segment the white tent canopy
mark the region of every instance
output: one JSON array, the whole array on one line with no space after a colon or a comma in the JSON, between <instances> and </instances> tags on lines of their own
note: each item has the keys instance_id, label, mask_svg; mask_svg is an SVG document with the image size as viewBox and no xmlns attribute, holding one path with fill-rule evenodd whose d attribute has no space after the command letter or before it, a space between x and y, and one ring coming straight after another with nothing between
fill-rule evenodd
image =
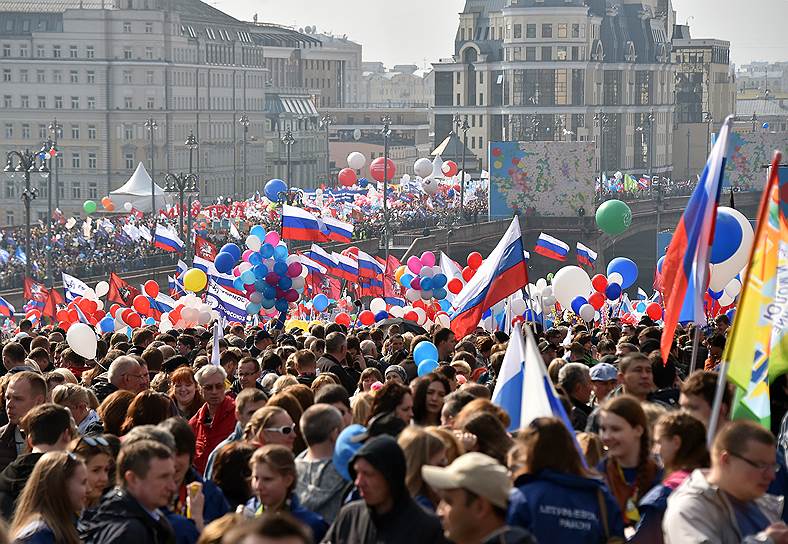
<instances>
[{"instance_id":1,"label":"white tent canopy","mask_svg":"<svg viewBox=\"0 0 788 544\"><path fill-rule=\"evenodd\" d=\"M123 211L126 203L130 203L135 208L144 212L150 212L152 203L151 186L151 177L146 170L142 162L140 162L135 171L125 184L119 188L111 192L110 196L115 206L116 210ZM167 203L167 197L163 189L157 185L153 185L154 196L157 209L165 207Z\"/></svg>"}]
</instances>

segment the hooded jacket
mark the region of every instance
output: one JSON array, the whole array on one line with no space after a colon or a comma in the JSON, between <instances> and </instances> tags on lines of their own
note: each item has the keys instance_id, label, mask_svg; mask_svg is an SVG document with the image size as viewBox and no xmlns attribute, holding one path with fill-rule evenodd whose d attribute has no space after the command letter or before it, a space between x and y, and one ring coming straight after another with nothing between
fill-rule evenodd
<instances>
[{"instance_id":1,"label":"hooded jacket","mask_svg":"<svg viewBox=\"0 0 788 544\"><path fill-rule=\"evenodd\" d=\"M441 525L437 517L424 510L411 498L405 485L406 465L404 454L393 437L385 435L372 438L354 455L349 464L349 470L352 480L355 480L354 462L359 459L366 459L387 481L393 502L393 508L385 513L378 513L361 500L351 502L341 509L336 520L323 540L323 544L336 544L349 542L384 543L432 544L445 542Z\"/></svg>"},{"instance_id":2,"label":"hooded jacket","mask_svg":"<svg viewBox=\"0 0 788 544\"><path fill-rule=\"evenodd\" d=\"M80 536L85 544L175 544L175 539L174 531L166 519L165 514L161 513L158 521L139 504L137 500L122 489L117 488L103 498L98 510L90 521L80 528Z\"/></svg>"},{"instance_id":3,"label":"hooded jacket","mask_svg":"<svg viewBox=\"0 0 788 544\"><path fill-rule=\"evenodd\" d=\"M507 523L524 528L531 532L538 542L569 542L576 544L604 542L606 537L624 536L623 520L618 505L602 480L577 476L549 470L543 470L536 474L525 474L516 479L510 496ZM609 535L605 534L604 526L601 520L600 498L604 501L607 512L607 523Z\"/></svg>"},{"instance_id":4,"label":"hooded jacket","mask_svg":"<svg viewBox=\"0 0 788 544\"><path fill-rule=\"evenodd\" d=\"M11 519L15 509L15 504L34 468L39 459L43 456L43 453L38 452L21 455L5 468L0 474L0 512L5 519Z\"/></svg>"},{"instance_id":5,"label":"hooded jacket","mask_svg":"<svg viewBox=\"0 0 788 544\"><path fill-rule=\"evenodd\" d=\"M676 544L691 542L700 544L705 543L732 544L764 542L756 539L756 535L742 535L739 528L731 503L720 489L707 481L708 470L697 469L667 498L667 507L662 523L665 544ZM783 506L783 498L767 494L753 501L771 524L779 521Z\"/></svg>"}]
</instances>

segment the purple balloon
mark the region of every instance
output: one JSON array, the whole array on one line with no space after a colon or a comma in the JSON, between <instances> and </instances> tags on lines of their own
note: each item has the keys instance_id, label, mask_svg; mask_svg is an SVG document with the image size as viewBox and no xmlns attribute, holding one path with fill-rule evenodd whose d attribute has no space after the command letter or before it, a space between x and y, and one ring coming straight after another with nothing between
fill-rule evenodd
<instances>
[{"instance_id":1,"label":"purple balloon","mask_svg":"<svg viewBox=\"0 0 788 544\"><path fill-rule=\"evenodd\" d=\"M421 290L421 278L417 276L411 280L410 287L415 290L417 291Z\"/></svg>"},{"instance_id":2,"label":"purple balloon","mask_svg":"<svg viewBox=\"0 0 788 544\"><path fill-rule=\"evenodd\" d=\"M274 272L270 272L266 275L265 280L268 284L272 286L276 286L278 283L280 278L278 274Z\"/></svg>"},{"instance_id":3,"label":"purple balloon","mask_svg":"<svg viewBox=\"0 0 788 544\"><path fill-rule=\"evenodd\" d=\"M300 262L292 262L288 267L288 271L287 275L291 278L298 277L302 272L303 268Z\"/></svg>"},{"instance_id":4,"label":"purple balloon","mask_svg":"<svg viewBox=\"0 0 788 544\"><path fill-rule=\"evenodd\" d=\"M285 300L286 300L291 303L295 302L298 300L299 296L298 292L294 289L289 289L285 294Z\"/></svg>"}]
</instances>

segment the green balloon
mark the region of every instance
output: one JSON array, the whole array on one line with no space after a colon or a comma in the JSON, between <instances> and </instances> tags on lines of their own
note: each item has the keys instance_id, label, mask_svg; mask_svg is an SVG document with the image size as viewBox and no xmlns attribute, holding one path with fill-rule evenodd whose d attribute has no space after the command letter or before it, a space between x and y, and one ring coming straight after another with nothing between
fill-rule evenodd
<instances>
[{"instance_id":1,"label":"green balloon","mask_svg":"<svg viewBox=\"0 0 788 544\"><path fill-rule=\"evenodd\" d=\"M623 233L630 227L632 220L632 214L631 210L627 204L619 200L608 200L598 207L595 217L598 227L607 234L612 235L617 235Z\"/></svg>"},{"instance_id":2,"label":"green balloon","mask_svg":"<svg viewBox=\"0 0 788 544\"><path fill-rule=\"evenodd\" d=\"M552 272L550 273L548 273L546 278L548 282L552 282L554 275Z\"/></svg>"},{"instance_id":3,"label":"green balloon","mask_svg":"<svg viewBox=\"0 0 788 544\"><path fill-rule=\"evenodd\" d=\"M83 205L83 209L85 213L89 215L93 213L97 210L97 205L95 201L91 200L86 200Z\"/></svg>"}]
</instances>

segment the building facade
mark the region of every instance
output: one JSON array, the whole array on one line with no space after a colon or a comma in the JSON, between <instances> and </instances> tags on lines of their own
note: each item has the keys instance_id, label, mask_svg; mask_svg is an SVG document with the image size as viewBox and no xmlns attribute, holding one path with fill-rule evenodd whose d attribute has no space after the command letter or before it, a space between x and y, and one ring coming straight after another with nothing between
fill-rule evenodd
<instances>
[{"instance_id":1,"label":"building facade","mask_svg":"<svg viewBox=\"0 0 788 544\"><path fill-rule=\"evenodd\" d=\"M359 102L374 104L390 103L397 104L407 103L416 104L424 104L426 108L432 104L434 95L434 81L432 70L421 70L415 65L395 65L391 70L387 70L381 62L365 62L360 87Z\"/></svg>"},{"instance_id":2,"label":"building facade","mask_svg":"<svg viewBox=\"0 0 788 544\"><path fill-rule=\"evenodd\" d=\"M453 55L434 64L435 75L434 136L436 145L453 129L453 115L467 116L469 148L480 160L483 168L487 168L487 143L492 140L595 140L597 168L606 172L625 171L670 175L672 167L672 143L674 71L670 56L670 39L674 14L669 0L467 0L460 18Z\"/></svg>"}]
</instances>

